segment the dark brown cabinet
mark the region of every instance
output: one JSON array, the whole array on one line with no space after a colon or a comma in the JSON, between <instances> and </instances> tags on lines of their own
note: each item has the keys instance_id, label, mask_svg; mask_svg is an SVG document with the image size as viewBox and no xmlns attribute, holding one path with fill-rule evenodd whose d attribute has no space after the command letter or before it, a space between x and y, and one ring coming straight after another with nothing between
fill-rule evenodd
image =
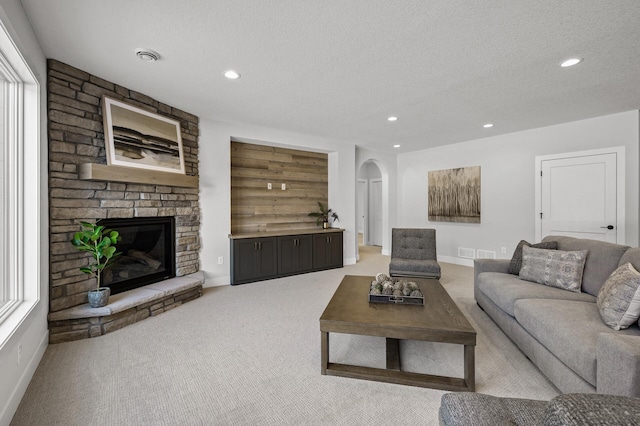
<instances>
[{"instance_id":1,"label":"dark brown cabinet","mask_svg":"<svg viewBox=\"0 0 640 426\"><path fill-rule=\"evenodd\" d=\"M231 237L231 285L240 284L284 276L309 272L318 270L343 267L343 243L342 230L338 231L313 231L309 233L272 235L267 237L253 238Z\"/></svg>"},{"instance_id":2,"label":"dark brown cabinet","mask_svg":"<svg viewBox=\"0 0 640 426\"><path fill-rule=\"evenodd\" d=\"M329 234L321 234L313 236L313 266L314 270L334 268L343 266L343 248L342 233L331 233Z\"/></svg>"},{"instance_id":3,"label":"dark brown cabinet","mask_svg":"<svg viewBox=\"0 0 640 426\"><path fill-rule=\"evenodd\" d=\"M248 239L232 240L231 261L232 268L231 283L237 283L248 282L275 277L277 274L277 238L252 238Z\"/></svg>"},{"instance_id":4,"label":"dark brown cabinet","mask_svg":"<svg viewBox=\"0 0 640 426\"><path fill-rule=\"evenodd\" d=\"M286 275L311 271L313 266L312 257L312 237L309 235L296 235L294 236L278 237L278 275Z\"/></svg>"}]
</instances>

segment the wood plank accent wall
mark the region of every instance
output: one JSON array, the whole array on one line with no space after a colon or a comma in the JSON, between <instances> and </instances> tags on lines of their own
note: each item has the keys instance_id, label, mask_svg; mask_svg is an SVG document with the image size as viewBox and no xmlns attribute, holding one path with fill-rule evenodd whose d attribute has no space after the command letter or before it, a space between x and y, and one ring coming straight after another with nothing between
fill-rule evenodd
<instances>
[{"instance_id":1,"label":"wood plank accent wall","mask_svg":"<svg viewBox=\"0 0 640 426\"><path fill-rule=\"evenodd\" d=\"M315 217L309 217L308 213L317 210L317 201L322 202L326 207L328 200L328 154L318 153L231 141L231 234L237 234L251 232L260 232L305 229L316 227ZM286 190L281 189L282 183L286 184ZM268 190L268 183L272 183L272 189Z\"/></svg>"}]
</instances>

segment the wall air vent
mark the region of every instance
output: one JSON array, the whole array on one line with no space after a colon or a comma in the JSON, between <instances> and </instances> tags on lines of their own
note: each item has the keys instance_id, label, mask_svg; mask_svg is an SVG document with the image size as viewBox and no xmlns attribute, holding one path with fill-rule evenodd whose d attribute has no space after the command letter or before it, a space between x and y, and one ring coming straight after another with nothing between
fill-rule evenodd
<instances>
[{"instance_id":1,"label":"wall air vent","mask_svg":"<svg viewBox=\"0 0 640 426\"><path fill-rule=\"evenodd\" d=\"M491 251L478 249L477 252L477 258L480 259L496 259L496 253L495 251Z\"/></svg>"},{"instance_id":2,"label":"wall air vent","mask_svg":"<svg viewBox=\"0 0 640 426\"><path fill-rule=\"evenodd\" d=\"M476 258L475 257L475 249L469 248L460 248L459 246L458 251L458 257L472 259Z\"/></svg>"}]
</instances>

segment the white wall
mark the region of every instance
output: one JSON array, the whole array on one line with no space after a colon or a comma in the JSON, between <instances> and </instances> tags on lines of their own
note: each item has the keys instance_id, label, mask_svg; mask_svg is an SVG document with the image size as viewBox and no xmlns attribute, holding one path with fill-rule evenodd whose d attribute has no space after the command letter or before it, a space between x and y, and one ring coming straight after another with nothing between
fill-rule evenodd
<instances>
[{"instance_id":1,"label":"white wall","mask_svg":"<svg viewBox=\"0 0 640 426\"><path fill-rule=\"evenodd\" d=\"M247 142L328 153L329 206L340 215L339 227L344 228L344 264L355 264L357 242L355 202L356 192L355 145L348 143L257 126L219 122L200 119L199 166L201 198L201 233L202 243L201 260L207 286L229 284L230 280L229 260L230 204L230 139ZM217 261L220 256L224 256L224 265L219 265Z\"/></svg>"},{"instance_id":2,"label":"white wall","mask_svg":"<svg viewBox=\"0 0 640 426\"><path fill-rule=\"evenodd\" d=\"M380 172L382 179L382 197L383 219L382 227L383 231L382 240L382 254L389 255L391 250L391 229L396 226L397 218L397 193L396 189L398 184L397 179L397 158L395 154L386 154L359 147L356 150L356 170L359 171L368 166L364 163L371 161L376 165ZM355 197L352 202L355 204Z\"/></svg>"},{"instance_id":3,"label":"white wall","mask_svg":"<svg viewBox=\"0 0 640 426\"><path fill-rule=\"evenodd\" d=\"M0 0L0 19L26 60L40 85L39 90L41 106L40 111L39 152L30 152L26 155L39 155L36 173L38 182L33 185L39 185L39 241L31 240L26 242L35 250L39 250L39 274L29 271L29 275L40 276L33 279L39 282L39 301L0 349L0 425L8 425L10 422L47 346L48 334L46 318L48 310L48 249L47 163L46 112L46 59L18 0ZM18 364L18 351L22 353Z\"/></svg>"},{"instance_id":4,"label":"white wall","mask_svg":"<svg viewBox=\"0 0 640 426\"><path fill-rule=\"evenodd\" d=\"M534 200L535 156L621 146L625 146L626 153L626 245L638 246L639 168L639 111L632 111L622 113L487 138L405 154L398 155L398 192L400 197L398 207L399 221L402 226L429 227L437 229L437 245L438 255L442 260L464 264L473 264L457 257L457 248L461 247L496 251L498 258L510 258L517 243L522 239L533 242L535 234L535 204ZM427 171L481 165L481 224L430 222L427 218ZM500 247L507 247L507 255L500 255Z\"/></svg>"}]
</instances>

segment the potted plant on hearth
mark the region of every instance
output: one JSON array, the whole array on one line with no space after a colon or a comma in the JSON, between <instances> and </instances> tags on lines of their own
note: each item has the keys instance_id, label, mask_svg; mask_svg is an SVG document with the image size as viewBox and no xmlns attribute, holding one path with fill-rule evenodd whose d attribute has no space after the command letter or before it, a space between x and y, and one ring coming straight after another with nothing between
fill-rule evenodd
<instances>
[{"instance_id":1,"label":"potted plant on hearth","mask_svg":"<svg viewBox=\"0 0 640 426\"><path fill-rule=\"evenodd\" d=\"M318 202L319 211L309 213L308 216L316 217L316 225L319 225L321 221L324 229L328 229L333 221L339 221L338 214L330 209L326 209L322 203Z\"/></svg>"},{"instance_id":2,"label":"potted plant on hearth","mask_svg":"<svg viewBox=\"0 0 640 426\"><path fill-rule=\"evenodd\" d=\"M105 306L108 302L110 291L110 287L101 287L101 274L104 269L112 264L113 260L122 253L116 251L115 244L119 241L120 237L118 231L108 229L96 223L81 222L83 230L75 233L71 241L72 245L81 251L91 252L92 258L88 266L78 268L84 273L95 276L97 284L96 289L88 292L89 305L94 308Z\"/></svg>"}]
</instances>

